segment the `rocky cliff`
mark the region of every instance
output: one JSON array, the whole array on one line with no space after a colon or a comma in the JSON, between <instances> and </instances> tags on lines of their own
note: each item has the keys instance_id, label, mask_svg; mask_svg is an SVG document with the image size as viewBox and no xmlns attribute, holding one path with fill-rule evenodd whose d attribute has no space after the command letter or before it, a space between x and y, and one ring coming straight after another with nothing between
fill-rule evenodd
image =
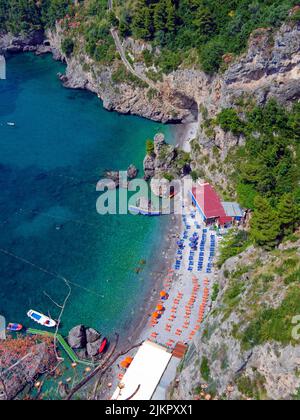
<instances>
[{"instance_id":1,"label":"rocky cliff","mask_svg":"<svg viewBox=\"0 0 300 420\"><path fill-rule=\"evenodd\" d=\"M87 88L96 93L103 99L105 108L114 109L123 113L132 113L162 122L179 121L188 122L197 119L199 110L205 110L206 118L213 118L222 108L232 106L242 97L252 97L260 104L265 103L269 98L274 97L280 102L287 103L299 98L300 92L299 84L300 60L300 23L284 24L275 35L271 29L258 29L251 35L247 52L234 61L233 57L229 57L228 69L222 74L212 77L198 70L180 69L164 77L162 81L156 82L157 92L146 86L140 86L125 81L119 84L112 82L112 74L115 69L97 65L83 54L73 56L69 59L65 57L68 66L66 74L67 78L66 85L72 87ZM147 47L127 40L124 45L133 57L135 70L143 75L147 69L140 59L140 49ZM49 34L49 41L55 50L59 50L62 35L58 27L56 33ZM216 132L214 136L214 143L221 147L226 143L227 139L223 132ZM199 123L203 123L203 112L200 112ZM209 137L205 136L202 141L210 141Z\"/></svg>"},{"instance_id":2,"label":"rocky cliff","mask_svg":"<svg viewBox=\"0 0 300 420\"><path fill-rule=\"evenodd\" d=\"M170 389L170 396L175 399L257 399L298 399L300 395L300 338L299 334L300 296L299 278L300 258L300 240L282 245L280 249L269 253L252 247L241 254L228 260L221 269L216 282L220 291L200 334L196 337L181 367L177 379Z\"/></svg>"}]
</instances>

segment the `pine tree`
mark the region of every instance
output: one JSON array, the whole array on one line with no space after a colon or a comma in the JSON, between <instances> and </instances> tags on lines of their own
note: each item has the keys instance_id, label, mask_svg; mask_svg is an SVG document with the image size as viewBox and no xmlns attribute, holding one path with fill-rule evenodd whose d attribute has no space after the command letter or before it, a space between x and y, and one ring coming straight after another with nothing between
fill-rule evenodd
<instances>
[{"instance_id":1,"label":"pine tree","mask_svg":"<svg viewBox=\"0 0 300 420\"><path fill-rule=\"evenodd\" d=\"M167 30L172 33L175 31L175 26L176 12L175 7L172 0L167 0L166 7L167 14L166 27Z\"/></svg>"},{"instance_id":2,"label":"pine tree","mask_svg":"<svg viewBox=\"0 0 300 420\"><path fill-rule=\"evenodd\" d=\"M278 207L279 218L283 235L288 235L292 233L295 229L297 225L300 221L300 216L299 207L294 198L292 193L285 193L281 198Z\"/></svg>"},{"instance_id":3,"label":"pine tree","mask_svg":"<svg viewBox=\"0 0 300 420\"><path fill-rule=\"evenodd\" d=\"M203 36L209 36L215 32L216 28L216 26L214 18L210 10L206 7L200 6L197 11L196 16L194 23L198 29L200 35Z\"/></svg>"},{"instance_id":4,"label":"pine tree","mask_svg":"<svg viewBox=\"0 0 300 420\"><path fill-rule=\"evenodd\" d=\"M126 21L122 20L121 20L119 24L119 32L122 38L123 36L124 38L130 35L130 27Z\"/></svg>"},{"instance_id":5,"label":"pine tree","mask_svg":"<svg viewBox=\"0 0 300 420\"><path fill-rule=\"evenodd\" d=\"M132 27L133 35L137 38L139 38L146 39L151 37L151 13L149 8L147 5L145 0L140 0L137 4L135 12L133 18Z\"/></svg>"},{"instance_id":6,"label":"pine tree","mask_svg":"<svg viewBox=\"0 0 300 420\"><path fill-rule=\"evenodd\" d=\"M257 196L254 201L255 209L253 216L251 220L251 235L256 244L263 247L268 250L273 248L277 245L280 234L280 223L277 211L272 208L268 200L261 196Z\"/></svg>"},{"instance_id":7,"label":"pine tree","mask_svg":"<svg viewBox=\"0 0 300 420\"><path fill-rule=\"evenodd\" d=\"M161 1L155 5L154 8L154 18L153 16L154 22L154 28L156 32L160 31L165 30L165 23L166 15L165 2Z\"/></svg>"},{"instance_id":8,"label":"pine tree","mask_svg":"<svg viewBox=\"0 0 300 420\"><path fill-rule=\"evenodd\" d=\"M146 39L150 39L152 35L152 18L150 9L147 6L144 11L144 34L143 38Z\"/></svg>"}]
</instances>

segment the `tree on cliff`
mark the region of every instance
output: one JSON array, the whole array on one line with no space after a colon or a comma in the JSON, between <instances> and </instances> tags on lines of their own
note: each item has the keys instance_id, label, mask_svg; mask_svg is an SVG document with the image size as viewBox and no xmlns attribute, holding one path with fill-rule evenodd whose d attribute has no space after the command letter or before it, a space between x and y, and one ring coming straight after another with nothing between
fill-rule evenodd
<instances>
[{"instance_id":1,"label":"tree on cliff","mask_svg":"<svg viewBox=\"0 0 300 420\"><path fill-rule=\"evenodd\" d=\"M153 155L154 153L154 144L153 140L149 139L146 142L146 153L149 155Z\"/></svg>"},{"instance_id":2,"label":"tree on cliff","mask_svg":"<svg viewBox=\"0 0 300 420\"><path fill-rule=\"evenodd\" d=\"M197 28L199 35L202 37L208 38L210 35L214 33L216 29L216 25L214 17L212 13L208 7L206 7L200 6L196 12L196 17L195 15L194 23Z\"/></svg>"},{"instance_id":3,"label":"tree on cliff","mask_svg":"<svg viewBox=\"0 0 300 420\"><path fill-rule=\"evenodd\" d=\"M146 4L145 0L139 0L137 3L133 17L132 22L132 29L133 35L137 38L139 38L146 39L151 37L151 28L152 22L150 9L146 6Z\"/></svg>"},{"instance_id":4,"label":"tree on cliff","mask_svg":"<svg viewBox=\"0 0 300 420\"><path fill-rule=\"evenodd\" d=\"M282 232L284 236L293 233L296 227L300 220L300 210L299 206L296 202L292 193L285 193L281 198L278 205L278 209L279 217L281 225Z\"/></svg>"},{"instance_id":5,"label":"tree on cliff","mask_svg":"<svg viewBox=\"0 0 300 420\"><path fill-rule=\"evenodd\" d=\"M172 33L175 31L176 27L176 10L172 0L167 0L166 5L167 16L166 23L166 30Z\"/></svg>"},{"instance_id":6,"label":"tree on cliff","mask_svg":"<svg viewBox=\"0 0 300 420\"><path fill-rule=\"evenodd\" d=\"M250 223L251 225L251 236L256 244L263 247L268 250L273 248L277 245L280 232L280 222L277 211L273 209L268 200L262 196L258 195L254 201L255 210L252 218Z\"/></svg>"}]
</instances>

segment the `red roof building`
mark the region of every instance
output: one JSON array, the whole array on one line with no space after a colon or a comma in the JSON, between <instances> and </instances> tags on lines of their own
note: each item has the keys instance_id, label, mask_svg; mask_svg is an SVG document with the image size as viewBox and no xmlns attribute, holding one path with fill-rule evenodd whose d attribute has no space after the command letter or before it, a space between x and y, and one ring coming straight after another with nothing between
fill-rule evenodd
<instances>
[{"instance_id":1,"label":"red roof building","mask_svg":"<svg viewBox=\"0 0 300 420\"><path fill-rule=\"evenodd\" d=\"M226 215L224 208L220 199L218 195L213 188L209 183L203 183L205 184L200 184L196 187L192 188L191 194L192 200L195 205L199 211L204 221L208 223L218 222L219 224L223 226L228 223L232 222L232 218Z\"/></svg>"}]
</instances>

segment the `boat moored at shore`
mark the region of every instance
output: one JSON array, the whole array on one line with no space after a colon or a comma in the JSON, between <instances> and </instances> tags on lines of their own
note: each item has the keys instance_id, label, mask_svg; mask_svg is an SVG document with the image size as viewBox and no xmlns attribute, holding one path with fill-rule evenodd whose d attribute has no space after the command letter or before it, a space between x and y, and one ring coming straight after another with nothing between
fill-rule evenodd
<instances>
[{"instance_id":1,"label":"boat moored at shore","mask_svg":"<svg viewBox=\"0 0 300 420\"><path fill-rule=\"evenodd\" d=\"M23 329L23 325L22 324L14 323L9 323L7 326L7 331L14 332L18 332L22 330Z\"/></svg>"},{"instance_id":2,"label":"boat moored at shore","mask_svg":"<svg viewBox=\"0 0 300 420\"><path fill-rule=\"evenodd\" d=\"M35 322L45 327L49 328L53 328L58 324L54 320L46 316L45 315L33 310L29 310L27 313L27 316Z\"/></svg>"}]
</instances>

